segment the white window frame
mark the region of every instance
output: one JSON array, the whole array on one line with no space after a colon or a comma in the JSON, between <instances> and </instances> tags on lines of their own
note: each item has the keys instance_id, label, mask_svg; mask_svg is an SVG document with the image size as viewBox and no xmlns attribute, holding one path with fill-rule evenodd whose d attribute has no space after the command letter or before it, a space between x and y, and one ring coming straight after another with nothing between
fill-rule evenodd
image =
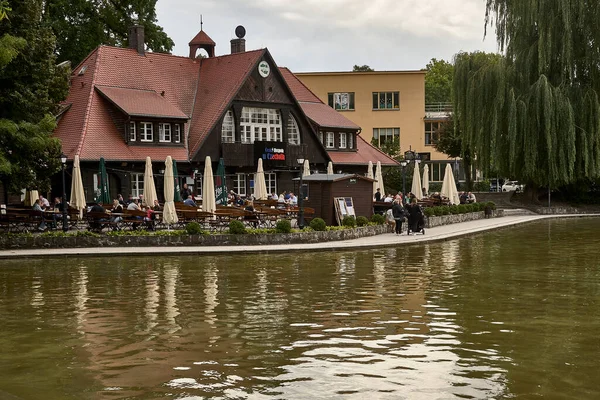
<instances>
[{"instance_id":1,"label":"white window frame","mask_svg":"<svg viewBox=\"0 0 600 400\"><path fill-rule=\"evenodd\" d=\"M159 142L168 143L170 143L172 138L171 124L169 123L159 123Z\"/></svg>"},{"instance_id":2,"label":"white window frame","mask_svg":"<svg viewBox=\"0 0 600 400\"><path fill-rule=\"evenodd\" d=\"M354 149L354 133L348 133L348 149Z\"/></svg>"},{"instance_id":3,"label":"white window frame","mask_svg":"<svg viewBox=\"0 0 600 400\"><path fill-rule=\"evenodd\" d=\"M335 136L334 132L326 132L326 148L335 148Z\"/></svg>"},{"instance_id":4,"label":"white window frame","mask_svg":"<svg viewBox=\"0 0 600 400\"><path fill-rule=\"evenodd\" d=\"M290 114L288 120L287 126L288 138L288 142L289 144L298 145L300 144L300 134L298 125L296 120L293 115Z\"/></svg>"},{"instance_id":5,"label":"white window frame","mask_svg":"<svg viewBox=\"0 0 600 400\"><path fill-rule=\"evenodd\" d=\"M256 141L282 141L282 136L283 129L281 120L281 116L278 110L274 109L249 107L243 107L240 120L240 124L242 135L241 139L242 143L248 143L252 144Z\"/></svg>"},{"instance_id":6,"label":"white window frame","mask_svg":"<svg viewBox=\"0 0 600 400\"><path fill-rule=\"evenodd\" d=\"M144 174L142 173L131 173L131 193L134 198L139 199L139 196L143 194L144 188Z\"/></svg>"},{"instance_id":7,"label":"white window frame","mask_svg":"<svg viewBox=\"0 0 600 400\"><path fill-rule=\"evenodd\" d=\"M355 110L355 92L333 92L328 94L328 100L329 106L337 110L347 111L351 111Z\"/></svg>"},{"instance_id":8,"label":"white window frame","mask_svg":"<svg viewBox=\"0 0 600 400\"><path fill-rule=\"evenodd\" d=\"M143 142L152 142L153 140L153 123L149 122L140 122L140 141Z\"/></svg>"},{"instance_id":9,"label":"white window frame","mask_svg":"<svg viewBox=\"0 0 600 400\"><path fill-rule=\"evenodd\" d=\"M136 131L136 122L134 121L130 121L129 126L129 141L134 142L137 140Z\"/></svg>"},{"instance_id":10,"label":"white window frame","mask_svg":"<svg viewBox=\"0 0 600 400\"><path fill-rule=\"evenodd\" d=\"M274 172L265 172L265 178L266 188L269 198L270 198L273 193L278 193L277 190L277 180L276 173Z\"/></svg>"},{"instance_id":11,"label":"white window frame","mask_svg":"<svg viewBox=\"0 0 600 400\"><path fill-rule=\"evenodd\" d=\"M318 133L318 137L321 144L324 144L324 135L322 131L319 131Z\"/></svg>"},{"instance_id":12,"label":"white window frame","mask_svg":"<svg viewBox=\"0 0 600 400\"><path fill-rule=\"evenodd\" d=\"M391 137L392 141L396 136L400 140L400 127L392 127L390 128L373 128L373 136L377 141L377 146L381 146L382 143L386 143ZM382 141L381 139L382 137L386 138Z\"/></svg>"},{"instance_id":13,"label":"white window frame","mask_svg":"<svg viewBox=\"0 0 600 400\"><path fill-rule=\"evenodd\" d=\"M339 148L342 149L346 149L347 147L347 133L345 132L339 132Z\"/></svg>"},{"instance_id":14,"label":"white window frame","mask_svg":"<svg viewBox=\"0 0 600 400\"><path fill-rule=\"evenodd\" d=\"M246 196L246 174L242 173L236 173L234 179L233 185L233 189L235 193L241 196Z\"/></svg>"},{"instance_id":15,"label":"white window frame","mask_svg":"<svg viewBox=\"0 0 600 400\"><path fill-rule=\"evenodd\" d=\"M180 143L181 141L181 124L174 124L174 135L173 140L174 138L174 143Z\"/></svg>"},{"instance_id":16,"label":"white window frame","mask_svg":"<svg viewBox=\"0 0 600 400\"><path fill-rule=\"evenodd\" d=\"M400 110L400 98L399 91L383 91L381 92L373 92L373 99L377 98L377 102L373 104L373 110ZM384 107L381 107L382 98L383 99ZM388 100L391 106L392 107L388 107ZM395 101L397 97L397 102Z\"/></svg>"},{"instance_id":17,"label":"white window frame","mask_svg":"<svg viewBox=\"0 0 600 400\"><path fill-rule=\"evenodd\" d=\"M234 118L233 113L230 109L225 114L222 125L221 134L221 143L234 143L235 139L235 133Z\"/></svg>"}]
</instances>

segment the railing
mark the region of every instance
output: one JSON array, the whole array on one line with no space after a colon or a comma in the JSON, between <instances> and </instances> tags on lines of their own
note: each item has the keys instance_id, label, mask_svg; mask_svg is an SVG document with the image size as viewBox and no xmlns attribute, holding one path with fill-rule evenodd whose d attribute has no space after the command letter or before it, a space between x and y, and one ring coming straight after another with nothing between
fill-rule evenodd
<instances>
[{"instance_id":1,"label":"railing","mask_svg":"<svg viewBox=\"0 0 600 400\"><path fill-rule=\"evenodd\" d=\"M430 103L425 105L425 112L436 113L451 113L453 110L453 104L450 102L444 102L442 103Z\"/></svg>"}]
</instances>

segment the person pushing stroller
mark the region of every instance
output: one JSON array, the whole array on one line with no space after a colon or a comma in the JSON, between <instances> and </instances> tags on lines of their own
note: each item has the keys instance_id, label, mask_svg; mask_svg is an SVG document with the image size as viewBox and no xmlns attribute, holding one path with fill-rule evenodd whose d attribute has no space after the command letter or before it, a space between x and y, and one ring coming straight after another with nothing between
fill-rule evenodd
<instances>
[{"instance_id":1,"label":"person pushing stroller","mask_svg":"<svg viewBox=\"0 0 600 400\"><path fill-rule=\"evenodd\" d=\"M407 234L414 233L420 233L425 234L424 225L425 227L425 221L423 212L421 208L417 203L417 198L412 198L411 203L407 206L408 216L408 229Z\"/></svg>"},{"instance_id":2,"label":"person pushing stroller","mask_svg":"<svg viewBox=\"0 0 600 400\"><path fill-rule=\"evenodd\" d=\"M405 219L406 211L400 200L396 199L393 203L392 210L391 208L393 218L395 222L395 234L401 235L402 229L402 225Z\"/></svg>"}]
</instances>

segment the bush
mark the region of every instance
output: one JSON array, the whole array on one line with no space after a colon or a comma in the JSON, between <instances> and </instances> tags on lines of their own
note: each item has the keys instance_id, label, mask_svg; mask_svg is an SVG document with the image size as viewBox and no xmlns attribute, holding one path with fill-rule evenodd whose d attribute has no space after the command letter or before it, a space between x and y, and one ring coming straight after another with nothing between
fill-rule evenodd
<instances>
[{"instance_id":1,"label":"bush","mask_svg":"<svg viewBox=\"0 0 600 400\"><path fill-rule=\"evenodd\" d=\"M424 215L428 217L434 216L434 207L426 207L424 210Z\"/></svg>"},{"instance_id":2,"label":"bush","mask_svg":"<svg viewBox=\"0 0 600 400\"><path fill-rule=\"evenodd\" d=\"M449 210L450 214L451 214L455 215L460 213L460 210L458 205L451 205L450 207L449 205Z\"/></svg>"},{"instance_id":3,"label":"bush","mask_svg":"<svg viewBox=\"0 0 600 400\"><path fill-rule=\"evenodd\" d=\"M191 222L187 224L185 228L187 233L191 235L198 235L202 233L202 229L200 225L196 222Z\"/></svg>"},{"instance_id":4,"label":"bush","mask_svg":"<svg viewBox=\"0 0 600 400\"><path fill-rule=\"evenodd\" d=\"M278 221L277 221L275 229L277 233L290 233L292 228L291 227L291 223L289 220L283 219Z\"/></svg>"},{"instance_id":5,"label":"bush","mask_svg":"<svg viewBox=\"0 0 600 400\"><path fill-rule=\"evenodd\" d=\"M310 224L310 228L314 230L315 231L325 231L326 229L326 225L325 221L321 218L315 218L311 220Z\"/></svg>"},{"instance_id":6,"label":"bush","mask_svg":"<svg viewBox=\"0 0 600 400\"><path fill-rule=\"evenodd\" d=\"M492 210L496 210L496 204L492 201L490 201L486 203L486 206L489 206Z\"/></svg>"},{"instance_id":7,"label":"bush","mask_svg":"<svg viewBox=\"0 0 600 400\"><path fill-rule=\"evenodd\" d=\"M354 216L352 216L348 215L344 217L342 221L342 226L352 228L356 227L356 220Z\"/></svg>"},{"instance_id":8,"label":"bush","mask_svg":"<svg viewBox=\"0 0 600 400\"><path fill-rule=\"evenodd\" d=\"M229 233L232 234L245 234L246 232L246 228L242 222L237 220L236 220L229 222Z\"/></svg>"},{"instance_id":9,"label":"bush","mask_svg":"<svg viewBox=\"0 0 600 400\"><path fill-rule=\"evenodd\" d=\"M459 213L459 214L463 214L467 212L467 210L466 205L462 204L458 205L457 205Z\"/></svg>"},{"instance_id":10,"label":"bush","mask_svg":"<svg viewBox=\"0 0 600 400\"><path fill-rule=\"evenodd\" d=\"M360 227L368 225L369 222L367 218L363 216L358 216L356 219L356 225Z\"/></svg>"},{"instance_id":11,"label":"bush","mask_svg":"<svg viewBox=\"0 0 600 400\"><path fill-rule=\"evenodd\" d=\"M443 207L441 206L436 206L432 207L433 216L439 216L443 215Z\"/></svg>"},{"instance_id":12,"label":"bush","mask_svg":"<svg viewBox=\"0 0 600 400\"><path fill-rule=\"evenodd\" d=\"M371 218L371 222L375 223L379 225L384 224L385 222L385 218L383 215L377 214L373 214Z\"/></svg>"}]
</instances>

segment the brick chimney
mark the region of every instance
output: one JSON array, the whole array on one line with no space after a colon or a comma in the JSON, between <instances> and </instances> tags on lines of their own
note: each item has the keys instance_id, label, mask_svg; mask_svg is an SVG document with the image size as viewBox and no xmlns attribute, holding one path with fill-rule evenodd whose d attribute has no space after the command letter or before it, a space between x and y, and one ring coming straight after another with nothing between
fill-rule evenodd
<instances>
[{"instance_id":1,"label":"brick chimney","mask_svg":"<svg viewBox=\"0 0 600 400\"><path fill-rule=\"evenodd\" d=\"M237 39L233 39L230 41L231 45L231 54L245 52L245 42L246 42L244 38L235 38Z\"/></svg>"},{"instance_id":2,"label":"brick chimney","mask_svg":"<svg viewBox=\"0 0 600 400\"><path fill-rule=\"evenodd\" d=\"M136 49L138 53L143 56L145 53L145 47L144 26L136 24L131 26L129 30L128 43L129 41L129 48Z\"/></svg>"}]
</instances>

